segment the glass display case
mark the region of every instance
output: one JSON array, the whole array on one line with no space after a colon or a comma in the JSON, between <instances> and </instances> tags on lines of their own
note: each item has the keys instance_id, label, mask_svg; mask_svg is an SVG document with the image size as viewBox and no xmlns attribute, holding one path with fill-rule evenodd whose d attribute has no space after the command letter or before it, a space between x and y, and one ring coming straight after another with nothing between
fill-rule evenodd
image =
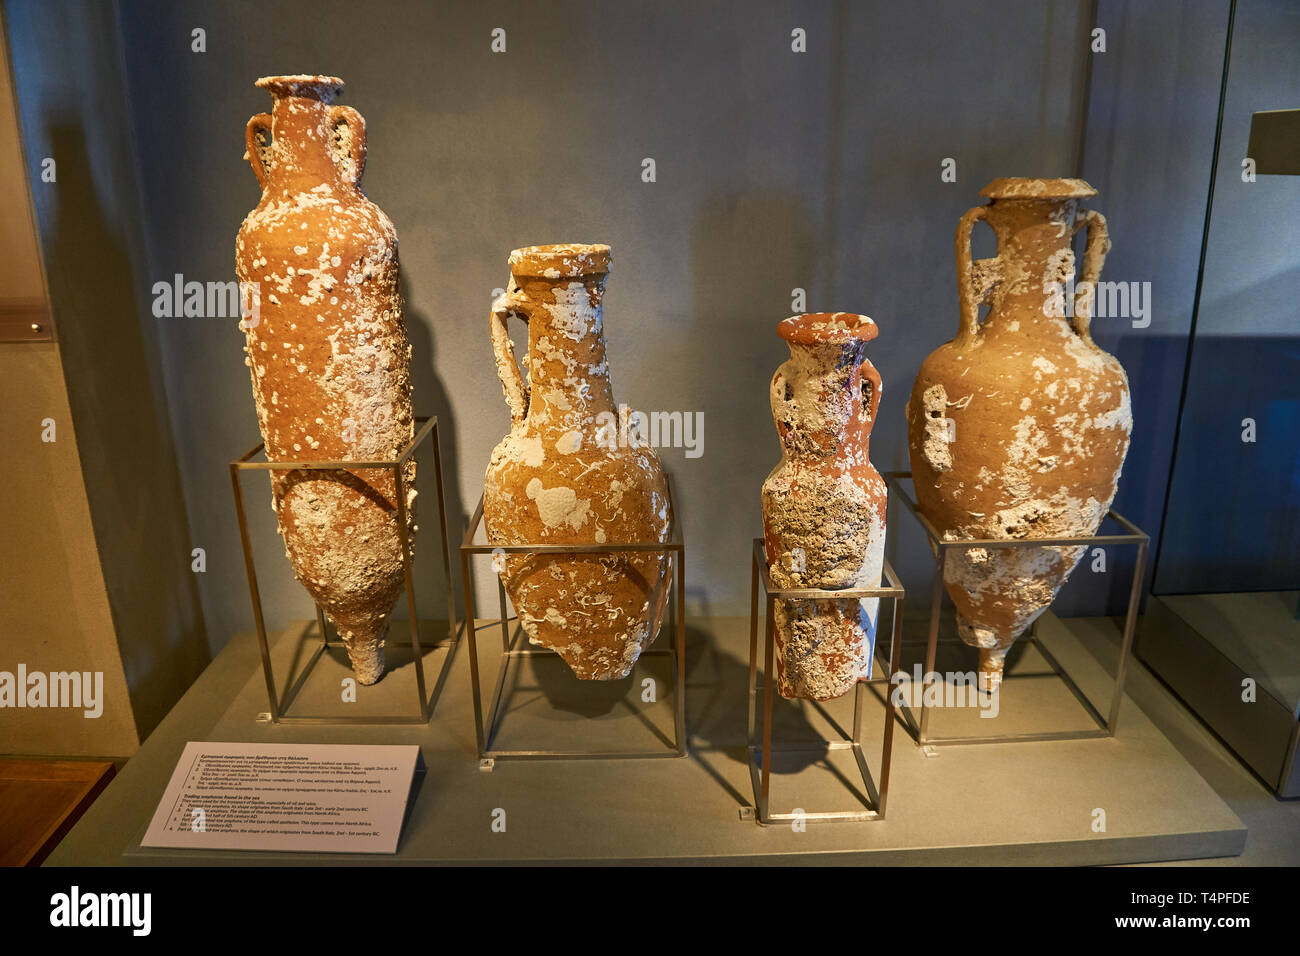
<instances>
[{"instance_id":1,"label":"glass display case","mask_svg":"<svg viewBox=\"0 0 1300 956\"><path fill-rule=\"evenodd\" d=\"M1300 769L1296 764L1300 697L1300 347L1296 293L1300 268L1295 252L1295 222L1300 213L1300 61L1280 53L1300 46L1300 14L1288 4L1238 3L1225 59L1215 157L1179 410L1177 438L1152 586L1152 600L1138 653L1280 796L1300 796Z\"/></svg>"}]
</instances>

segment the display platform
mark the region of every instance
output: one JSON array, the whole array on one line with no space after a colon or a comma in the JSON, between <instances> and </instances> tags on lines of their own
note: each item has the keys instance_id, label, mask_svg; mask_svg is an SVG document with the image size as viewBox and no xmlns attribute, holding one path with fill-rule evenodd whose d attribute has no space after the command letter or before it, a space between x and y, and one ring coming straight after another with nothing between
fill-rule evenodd
<instances>
[{"instance_id":1,"label":"display platform","mask_svg":"<svg viewBox=\"0 0 1300 956\"><path fill-rule=\"evenodd\" d=\"M1280 797L1300 798L1300 669L1300 622L1295 616L1298 595L1294 591L1151 596L1137 646L1138 657L1157 675ZM1243 690L1254 681L1255 695L1249 696Z\"/></svg>"},{"instance_id":2,"label":"display platform","mask_svg":"<svg viewBox=\"0 0 1300 956\"><path fill-rule=\"evenodd\" d=\"M428 726L293 726L259 722L267 700L253 636L233 639L48 861L54 865L207 865L335 863L477 864L490 863L1106 864L1237 855L1245 847L1246 827L1129 698L1116 738L951 747L929 757L899 724L895 737L889 814L883 822L761 826L742 817L752 801L745 748L748 628L744 618L687 619L687 704L690 756L664 760L589 760L499 763L488 772L477 761L464 646L459 647ZM199 739L279 742L420 744L425 762L396 856L178 851L140 847L140 838L186 741ZM672 684L658 659L644 661L628 680L605 684L580 684L547 659L527 659L509 681L502 731L521 741L551 745L636 740L672 731ZM1118 650L1119 627L1097 621L1063 622L1046 614L1038 633L1085 693L1104 702ZM1087 713L1029 651L1010 661L998 722L1089 726ZM798 754L799 764L776 763L772 786L773 809L822 808L864 800L851 762L843 755ZM784 739L816 736L851 717L852 694L826 707L779 700L776 724ZM879 740L884 706L875 688L867 703L863 740ZM410 691L399 676L410 664L395 662L396 670L368 692L380 696ZM314 638L303 625L280 636L277 655ZM989 722L973 710L951 711L952 730ZM329 683L346 675L342 662L322 659L320 678Z\"/></svg>"},{"instance_id":3,"label":"display platform","mask_svg":"<svg viewBox=\"0 0 1300 956\"><path fill-rule=\"evenodd\" d=\"M1258 681L1259 688L1297 715L1300 711L1300 591L1280 592L1214 593L1158 596L1160 601L1201 634L1203 638L1228 659L1236 662Z\"/></svg>"}]
</instances>

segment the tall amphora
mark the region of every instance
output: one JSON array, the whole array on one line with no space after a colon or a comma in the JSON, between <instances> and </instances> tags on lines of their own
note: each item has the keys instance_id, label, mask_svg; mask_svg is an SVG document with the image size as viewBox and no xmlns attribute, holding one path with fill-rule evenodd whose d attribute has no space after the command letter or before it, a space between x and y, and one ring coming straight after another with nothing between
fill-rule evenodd
<instances>
[{"instance_id":1,"label":"tall amphora","mask_svg":"<svg viewBox=\"0 0 1300 956\"><path fill-rule=\"evenodd\" d=\"M922 512L946 540L1047 538L1092 535L1111 506L1129 443L1132 421L1128 380L1118 360L1098 347L1090 336L1093 297L1110 241L1102 215L1079 206L1097 192L1081 179L996 179L980 193L992 201L965 213L955 236L961 323L956 337L933 352L922 364L908 404L909 449L916 494ZM1000 686L1007 650L1052 601L1086 548L1042 547L949 550L945 562L945 585L957 608L959 635L978 650L981 686L990 691ZM971 229L981 220L994 229L998 251L994 258L971 262ZM1087 229L1087 240L1077 285L1072 240L1079 229ZM987 319L978 321L979 305L989 303Z\"/></svg>"},{"instance_id":2,"label":"tall amphora","mask_svg":"<svg viewBox=\"0 0 1300 956\"><path fill-rule=\"evenodd\" d=\"M331 103L344 84L335 77L298 75L260 78L256 85L272 94L272 113L255 115L246 125L246 155L262 189L262 199L240 227L237 242L237 275L251 292L241 321L261 432L269 461L383 461L395 459L413 436L408 340L403 319L395 230L387 216L361 192L360 182L366 159L365 122L355 109ZM334 624L344 642L358 680L369 685L382 676L388 617L405 581L395 482L391 471L379 469L320 470L272 470L273 504L294 574ZM409 533L413 533L415 462L410 460L403 471Z\"/></svg>"}]
</instances>

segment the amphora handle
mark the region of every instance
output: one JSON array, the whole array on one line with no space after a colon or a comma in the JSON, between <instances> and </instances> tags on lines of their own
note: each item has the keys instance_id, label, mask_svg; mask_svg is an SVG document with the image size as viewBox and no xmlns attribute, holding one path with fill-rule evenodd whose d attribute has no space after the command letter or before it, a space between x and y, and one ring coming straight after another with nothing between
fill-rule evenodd
<instances>
[{"instance_id":1,"label":"amphora handle","mask_svg":"<svg viewBox=\"0 0 1300 956\"><path fill-rule=\"evenodd\" d=\"M264 189L271 171L270 150L272 131L272 116L268 113L259 113L250 118L246 125L246 151L244 158L249 161L260 187Z\"/></svg>"},{"instance_id":2,"label":"amphora handle","mask_svg":"<svg viewBox=\"0 0 1300 956\"><path fill-rule=\"evenodd\" d=\"M1083 227L1086 231L1086 241L1082 266L1076 288L1073 310L1073 328L1084 342L1091 343L1090 324L1095 300L1096 288L1107 254L1111 248L1106 221L1103 215L1093 210L1087 210L1080 215L1075 224L1074 232Z\"/></svg>"},{"instance_id":3,"label":"amphora handle","mask_svg":"<svg viewBox=\"0 0 1300 956\"><path fill-rule=\"evenodd\" d=\"M494 300L490 314L490 331L498 376L511 414L512 425L521 423L526 417L530 401L530 389L520 370L508 328L509 317L514 316L528 322L527 299L517 290L512 279L508 290Z\"/></svg>"},{"instance_id":4,"label":"amphora handle","mask_svg":"<svg viewBox=\"0 0 1300 956\"><path fill-rule=\"evenodd\" d=\"M979 331L978 310L980 305L988 301L997 280L1000 261L997 257L976 261L972 260L970 248L971 237L974 225L978 222L986 219L989 206L972 207L962 216L957 229L955 244L960 311L960 322L958 342L963 344L973 339Z\"/></svg>"},{"instance_id":5,"label":"amphora handle","mask_svg":"<svg viewBox=\"0 0 1300 956\"><path fill-rule=\"evenodd\" d=\"M349 106L333 105L328 108L329 125L332 137L331 149L344 180L353 185L359 184L365 169L367 152L365 120L357 110ZM347 131L345 136L341 130Z\"/></svg>"}]
</instances>

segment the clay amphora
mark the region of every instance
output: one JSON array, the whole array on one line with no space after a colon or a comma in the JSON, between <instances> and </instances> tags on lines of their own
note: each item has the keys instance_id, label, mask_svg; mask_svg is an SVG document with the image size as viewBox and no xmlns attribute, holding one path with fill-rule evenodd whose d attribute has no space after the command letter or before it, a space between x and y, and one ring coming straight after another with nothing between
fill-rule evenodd
<instances>
[{"instance_id":1,"label":"clay amphora","mask_svg":"<svg viewBox=\"0 0 1300 956\"><path fill-rule=\"evenodd\" d=\"M602 299L612 257L607 245L562 244L517 249L510 254L511 277L507 290L492 304L490 326L497 368L511 416L512 429L494 450L484 484L484 517L488 541L494 544L614 544L667 540L671 520L666 483L657 453L622 422L612 396L602 325ZM661 552L498 555L497 567L529 641L555 650L579 678L605 680L627 677L640 654L658 635L667 596L668 554ZM527 378L521 376L506 326L512 315L528 322Z\"/></svg>"},{"instance_id":2,"label":"clay amphora","mask_svg":"<svg viewBox=\"0 0 1300 956\"><path fill-rule=\"evenodd\" d=\"M771 579L777 587L830 589L879 587L883 567L887 494L886 484L869 461L869 440L882 396L881 377L866 356L866 346L879 332L871 318L846 312L798 315L780 322L778 332L789 345L790 358L775 371L770 390L772 410L784 456L762 485L762 502L765 542ZM857 681L870 678L879 599L777 600L774 618L778 689L783 697L828 701L851 690Z\"/></svg>"},{"instance_id":3,"label":"clay amphora","mask_svg":"<svg viewBox=\"0 0 1300 956\"><path fill-rule=\"evenodd\" d=\"M254 116L246 126L247 156L264 193L242 225L237 238L237 273L241 283L257 283L256 309L247 308L241 321L262 437L269 461L370 461L395 459L413 436L408 344L400 296L396 236L389 218L360 191L366 155L365 121L353 108L330 104L343 85L337 77L285 76L259 79L256 85L272 93L273 113ZM392 471L361 469L330 471L272 471L273 505L295 575L338 628L360 683L371 684L384 672L383 648L389 614L405 582ZM403 472L409 532L413 532L415 462L409 461Z\"/></svg>"},{"instance_id":4,"label":"clay amphora","mask_svg":"<svg viewBox=\"0 0 1300 956\"><path fill-rule=\"evenodd\" d=\"M908 405L909 451L920 510L945 539L1022 539L1092 535L1111 505L1129 443L1132 423L1128 382L1120 362L1093 343L1089 330L1095 286L1110 244L1103 216L1079 209L1079 202L1097 192L1081 179L997 179L980 193L993 201L964 214L955 236L961 322L956 338L934 351L921 366ZM1005 655L1016 638L1048 607L1086 549L1080 546L949 550L944 573L946 587L956 605L960 638L978 649L981 686L990 691L1000 686ZM996 233L998 256L972 263L970 253L971 229L983 219ZM1068 297L1076 273L1071 239L1086 226L1087 241L1076 295ZM981 302L991 305L986 320L977 321Z\"/></svg>"}]
</instances>

